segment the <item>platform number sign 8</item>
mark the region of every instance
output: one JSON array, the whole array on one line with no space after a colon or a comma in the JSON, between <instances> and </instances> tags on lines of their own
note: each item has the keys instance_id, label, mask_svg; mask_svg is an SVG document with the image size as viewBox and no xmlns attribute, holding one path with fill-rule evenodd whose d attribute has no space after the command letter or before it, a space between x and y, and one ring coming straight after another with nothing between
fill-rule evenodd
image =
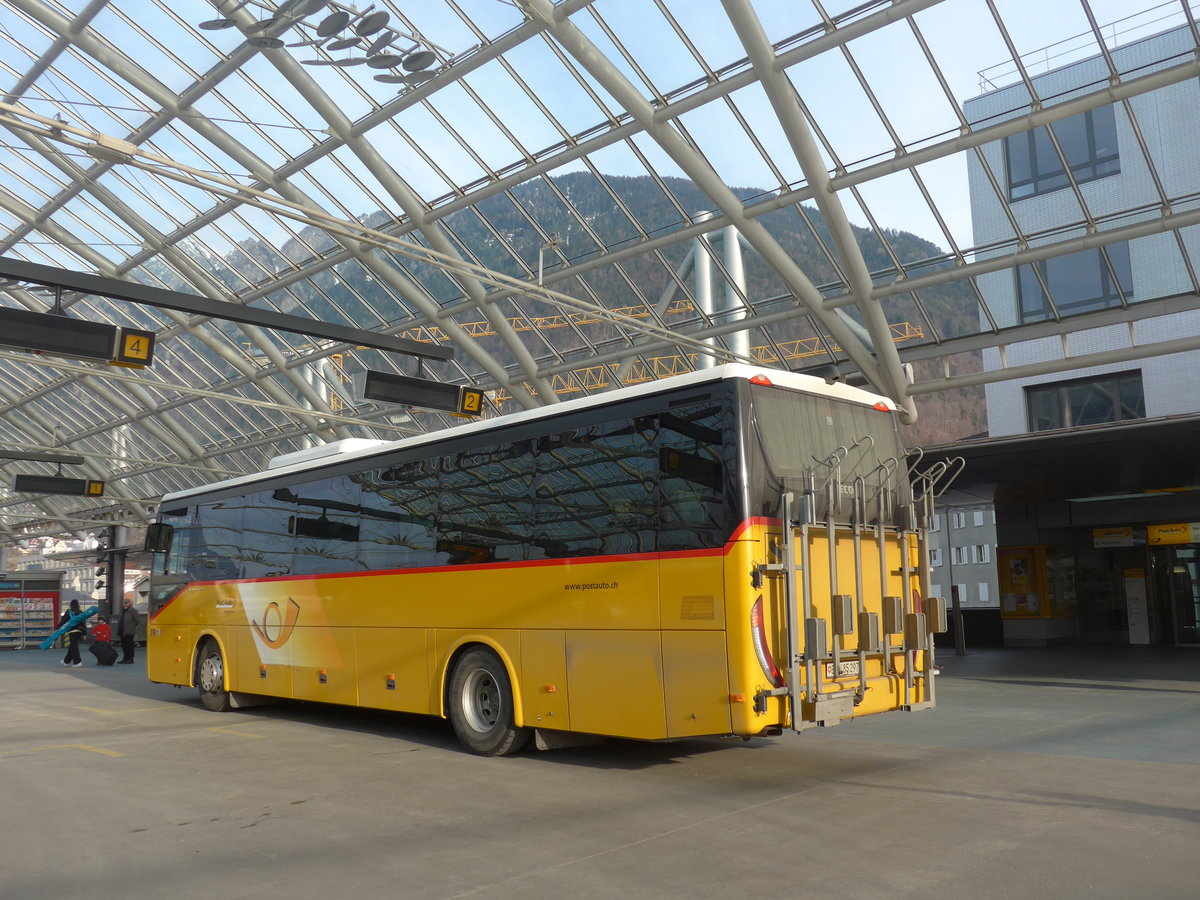
<instances>
[{"instance_id":1,"label":"platform number sign 8","mask_svg":"<svg viewBox=\"0 0 1200 900\"><path fill-rule=\"evenodd\" d=\"M483 401L484 395L483 391L467 388L461 390L458 413L461 415L472 416L477 416L482 415L483 409Z\"/></svg>"}]
</instances>

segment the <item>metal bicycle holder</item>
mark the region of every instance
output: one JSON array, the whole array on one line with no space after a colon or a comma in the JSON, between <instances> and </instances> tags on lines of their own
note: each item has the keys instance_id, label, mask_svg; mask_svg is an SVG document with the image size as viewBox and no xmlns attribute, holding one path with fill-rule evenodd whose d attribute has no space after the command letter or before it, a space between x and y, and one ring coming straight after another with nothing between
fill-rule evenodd
<instances>
[{"instance_id":1,"label":"metal bicycle holder","mask_svg":"<svg viewBox=\"0 0 1200 900\"><path fill-rule=\"evenodd\" d=\"M929 596L930 576L927 528L932 518L934 500L946 491L966 463L961 457L937 462L917 473L920 457L909 467L893 456L845 485L841 468L852 452L872 439L865 437L849 447L838 447L817 464L829 470L821 485L811 469L801 492L785 491L781 494L782 538L771 563L758 566L760 573L783 578L786 616L787 660L785 685L763 692L771 696L788 696L792 731L835 725L851 715L868 690L867 659L881 657L883 673L904 674L903 710L930 709L935 704L933 633L946 631L946 600ZM874 538L881 586L888 584L887 544L890 539L899 545L901 595L883 597L881 613L865 609L863 539L867 534ZM814 531L825 534L828 549L830 618L815 616L810 536ZM854 571L853 595L839 585L837 540L848 533L851 537ZM836 680L849 660L856 662L858 684L853 690L825 676L827 665ZM919 550L915 574L908 547L914 536ZM910 480L911 495L895 479L899 473ZM824 500L825 516L817 518L818 497ZM924 698L918 702L918 682L924 682ZM853 646L846 646L852 634L858 635ZM916 573L919 593L911 588ZM924 666L915 668L923 651ZM895 665L903 654L903 667Z\"/></svg>"}]
</instances>

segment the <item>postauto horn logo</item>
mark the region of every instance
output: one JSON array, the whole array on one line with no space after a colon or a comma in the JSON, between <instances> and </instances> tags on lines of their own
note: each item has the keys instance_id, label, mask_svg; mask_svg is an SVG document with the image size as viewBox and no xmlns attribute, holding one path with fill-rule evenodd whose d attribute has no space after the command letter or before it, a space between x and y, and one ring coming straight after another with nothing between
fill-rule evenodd
<instances>
[{"instance_id":1,"label":"postauto horn logo","mask_svg":"<svg viewBox=\"0 0 1200 900\"><path fill-rule=\"evenodd\" d=\"M271 601L263 611L261 626L256 620L251 620L251 627L266 646L272 649L280 649L285 645L294 632L300 614L300 605L292 598L288 596L286 613L282 610L278 601Z\"/></svg>"}]
</instances>

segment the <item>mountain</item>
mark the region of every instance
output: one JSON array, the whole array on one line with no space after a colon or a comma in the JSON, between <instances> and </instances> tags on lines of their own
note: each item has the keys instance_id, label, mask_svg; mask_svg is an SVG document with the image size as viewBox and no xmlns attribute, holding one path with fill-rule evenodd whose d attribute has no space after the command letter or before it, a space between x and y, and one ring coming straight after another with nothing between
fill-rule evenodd
<instances>
[{"instance_id":1,"label":"mountain","mask_svg":"<svg viewBox=\"0 0 1200 900\"><path fill-rule=\"evenodd\" d=\"M691 216L709 206L704 193L685 179L594 175L588 172L572 172L528 182L442 219L446 234L465 257L488 268L526 281L538 272L540 252L548 287L609 308L653 306L669 290L692 242L667 242L658 251L639 253L568 279L554 279L564 262L583 265L605 247L615 248L678 231ZM365 327L406 321L414 311L383 290L369 271L353 260L266 296L275 309L328 321ZM269 286L276 275L340 247L319 228L306 228L278 249L257 238L243 240L223 258L188 254L215 279L240 292L250 286ZM789 205L758 218L813 283L829 296L843 292L830 241L816 208ZM911 295L888 298L883 304L888 321L949 337L978 330L978 306L966 285L953 283ZM917 403L921 421L905 429L912 444L939 443L986 430L982 388L921 397ZM892 280L897 262L907 267L920 264L920 275L947 266L940 248L919 236L889 228L880 233L855 227L854 232L873 277ZM625 346L617 328L604 322L549 330L528 329L520 335L537 358L551 350L584 368L591 346L599 348ZM749 251L744 254L748 297L761 309L781 309L794 302L791 293L770 267ZM459 284L432 264L397 255L392 258L434 300L445 305L464 296ZM800 316L751 332L750 346L777 349L786 342L819 339L822 333L808 316ZM554 317L561 309L525 295L495 305L500 316ZM399 221L385 211L363 214L364 225L387 231ZM483 336L479 340L502 362L511 363L511 352L499 338ZM811 357L785 359L787 366L800 370L826 361L815 350ZM744 203L767 199L770 192L744 187L732 189ZM448 364L428 364L429 377L462 377ZM670 326L699 322L696 312L685 310L667 318ZM472 375L483 374L461 353L459 362ZM386 320L378 324L364 299ZM482 315L457 316L461 325ZM978 360L956 363L969 370ZM289 343L302 344L303 338L287 336Z\"/></svg>"}]
</instances>

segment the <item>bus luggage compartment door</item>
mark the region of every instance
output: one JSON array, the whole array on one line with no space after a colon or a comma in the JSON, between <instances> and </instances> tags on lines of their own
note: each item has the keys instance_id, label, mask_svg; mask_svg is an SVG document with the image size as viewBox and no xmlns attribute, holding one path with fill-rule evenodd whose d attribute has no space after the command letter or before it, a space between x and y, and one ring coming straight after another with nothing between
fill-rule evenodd
<instances>
[{"instance_id":1,"label":"bus luggage compartment door","mask_svg":"<svg viewBox=\"0 0 1200 900\"><path fill-rule=\"evenodd\" d=\"M152 682L180 685L189 685L191 677L192 646L188 639L189 631L187 625L158 626L151 624L148 629L147 664L147 676Z\"/></svg>"}]
</instances>

